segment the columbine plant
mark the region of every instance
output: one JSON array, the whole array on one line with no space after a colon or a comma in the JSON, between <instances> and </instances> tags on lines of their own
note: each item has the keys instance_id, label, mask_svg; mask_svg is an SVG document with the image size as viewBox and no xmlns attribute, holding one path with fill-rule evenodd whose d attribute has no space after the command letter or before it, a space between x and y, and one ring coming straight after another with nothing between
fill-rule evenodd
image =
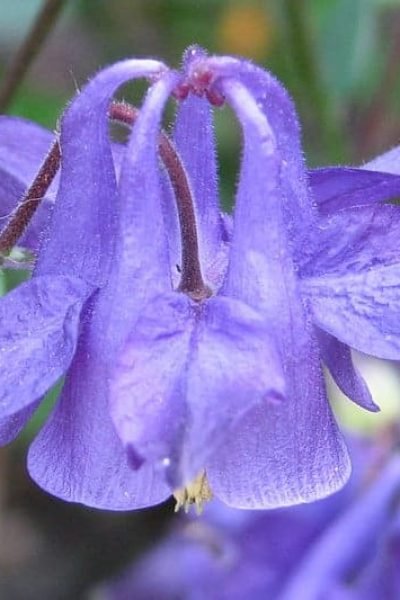
<instances>
[{"instance_id":1,"label":"columbine plant","mask_svg":"<svg viewBox=\"0 0 400 600\"><path fill-rule=\"evenodd\" d=\"M200 502L213 494L234 507L265 508L312 501L338 490L349 476L350 461L327 400L320 358L324 359L341 390L367 410L377 409L352 363L349 346L385 358L400 358L400 335L398 321L400 267L397 261L398 211L395 206L373 204L398 193L400 178L393 174L358 170L326 170L313 175L310 188L302 157L296 113L285 91L271 75L246 61L229 57L208 57L196 47L186 52L182 72L175 72L156 60L125 60L102 71L79 93L63 115L60 136L33 185L43 193L55 173L61 148L61 170L55 202L45 201L25 235L26 246L34 250L41 239L33 277L1 300L0 410L2 442L6 443L17 434L49 388L66 372L64 387L51 416L31 446L28 459L29 472L42 487L62 498L109 509L137 508L161 502L174 491L180 503ZM220 212L210 108L228 103L241 123L244 141L242 162L233 220ZM134 108L110 103L115 90L127 81L139 77L148 77L152 83L139 114ZM0 184L10 189L5 211L9 211L21 181L36 159L34 150L19 170L6 154ZM4 147L18 137L29 137L34 149L43 146L46 134L25 123L3 119ZM172 144L160 131L163 110L171 95L179 101ZM126 148L111 143L108 132L108 117L134 125ZM16 238L19 208L0 238L0 249L8 250ZM39 195L28 190L23 208ZM360 203L360 187L367 190Z\"/></svg>"}]
</instances>

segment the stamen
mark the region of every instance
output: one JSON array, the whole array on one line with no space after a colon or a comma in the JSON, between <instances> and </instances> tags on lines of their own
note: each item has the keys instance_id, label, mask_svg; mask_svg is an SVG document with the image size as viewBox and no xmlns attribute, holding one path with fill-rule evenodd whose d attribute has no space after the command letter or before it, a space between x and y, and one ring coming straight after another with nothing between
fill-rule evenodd
<instances>
[{"instance_id":1,"label":"stamen","mask_svg":"<svg viewBox=\"0 0 400 600\"><path fill-rule=\"evenodd\" d=\"M212 499L213 495L207 479L206 473L203 469L196 478L185 487L175 490L173 494L176 500L175 512L178 512L182 507L187 514L191 505L195 504L196 512L199 516L202 512L204 503Z\"/></svg>"}]
</instances>

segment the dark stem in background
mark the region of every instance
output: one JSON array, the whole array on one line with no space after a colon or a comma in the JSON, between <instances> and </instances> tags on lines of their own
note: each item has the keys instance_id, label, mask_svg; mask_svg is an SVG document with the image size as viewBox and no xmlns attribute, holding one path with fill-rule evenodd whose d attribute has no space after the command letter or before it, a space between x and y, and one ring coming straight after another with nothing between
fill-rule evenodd
<instances>
[{"instance_id":1,"label":"dark stem in background","mask_svg":"<svg viewBox=\"0 0 400 600\"><path fill-rule=\"evenodd\" d=\"M341 128L336 117L317 63L315 59L317 55L313 46L312 37L308 21L309 4L307 0L284 0L283 4L287 31L288 42L291 48L291 56L295 69L295 74L302 74L297 78L303 100L311 107L314 114L318 132L321 137L326 158L333 163L342 162L346 155Z\"/></svg>"},{"instance_id":2,"label":"dark stem in background","mask_svg":"<svg viewBox=\"0 0 400 600\"><path fill-rule=\"evenodd\" d=\"M45 0L41 9L34 22L30 31L17 52L13 60L7 70L1 82L0 93L0 113L4 113L8 108L13 97L17 89L42 46L57 18L60 12L67 0Z\"/></svg>"},{"instance_id":3,"label":"dark stem in background","mask_svg":"<svg viewBox=\"0 0 400 600\"><path fill-rule=\"evenodd\" d=\"M196 222L193 199L185 170L177 153L172 143L166 134L162 132L159 139L159 146L160 156L168 173L175 195L180 226L182 243L182 257L181 278L179 290L189 295L195 300L200 300L208 297L210 293L202 278L200 262ZM61 156L58 138L52 146L33 183L11 216L4 230L0 235L0 254L7 254L16 244L28 225L55 176L60 165ZM110 105L109 114L110 119L129 126L133 125L139 114L139 110L132 106L124 103L114 102Z\"/></svg>"}]
</instances>

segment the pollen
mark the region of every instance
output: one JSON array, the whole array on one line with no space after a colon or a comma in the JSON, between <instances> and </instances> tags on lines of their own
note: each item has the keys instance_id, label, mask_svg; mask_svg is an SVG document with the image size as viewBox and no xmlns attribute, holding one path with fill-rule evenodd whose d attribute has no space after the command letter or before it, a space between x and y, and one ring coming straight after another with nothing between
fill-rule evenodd
<instances>
[{"instance_id":1,"label":"pollen","mask_svg":"<svg viewBox=\"0 0 400 600\"><path fill-rule=\"evenodd\" d=\"M213 495L207 479L206 473L203 469L195 479L186 486L175 490L173 494L176 500L175 512L178 512L182 507L187 514L191 505L195 505L196 512L199 516L202 512L204 503L211 500Z\"/></svg>"}]
</instances>

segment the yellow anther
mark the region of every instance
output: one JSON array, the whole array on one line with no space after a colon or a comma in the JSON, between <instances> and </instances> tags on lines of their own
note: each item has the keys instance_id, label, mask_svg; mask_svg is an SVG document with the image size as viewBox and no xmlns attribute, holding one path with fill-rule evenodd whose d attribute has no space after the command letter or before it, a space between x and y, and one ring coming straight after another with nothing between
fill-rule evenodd
<instances>
[{"instance_id":1,"label":"yellow anther","mask_svg":"<svg viewBox=\"0 0 400 600\"><path fill-rule=\"evenodd\" d=\"M175 512L178 512L182 507L187 514L191 505L195 505L196 512L199 516L202 512L204 503L212 499L212 492L207 479L206 473L203 469L196 478L185 487L175 490L173 494L176 500Z\"/></svg>"}]
</instances>

